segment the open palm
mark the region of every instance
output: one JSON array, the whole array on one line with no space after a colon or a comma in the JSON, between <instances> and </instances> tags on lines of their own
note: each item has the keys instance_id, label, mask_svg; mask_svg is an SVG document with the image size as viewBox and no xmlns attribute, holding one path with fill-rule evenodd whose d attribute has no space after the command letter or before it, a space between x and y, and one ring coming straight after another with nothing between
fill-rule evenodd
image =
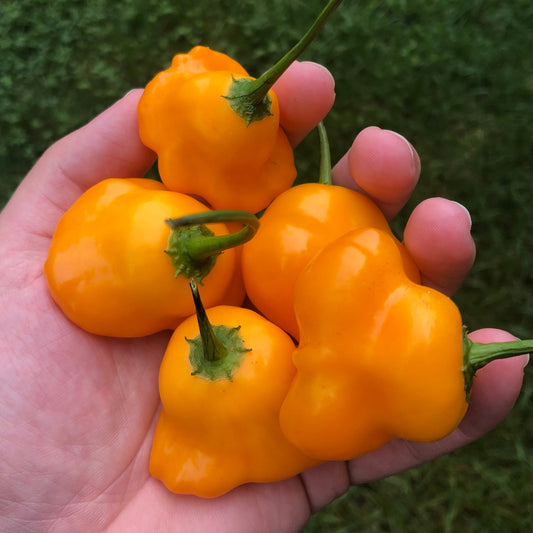
<instances>
[{"instance_id":1,"label":"open palm","mask_svg":"<svg viewBox=\"0 0 533 533\"><path fill-rule=\"evenodd\" d=\"M89 124L53 145L33 168L0 215L0 241L2 245L1 309L3 324L1 333L0 432L1 440L0 512L5 530L113 531L295 531L301 527L313 512L346 490L350 484L386 476L450 451L483 434L500 421L511 408L520 388L524 358L515 358L490 365L481 373L473 393L471 408L460 428L442 442L422 445L395 440L374 453L347 463L328 463L278 483L244 485L219 498L210 500L172 494L148 474L148 462L153 432L159 409L158 370L170 332L137 339L98 338L77 328L65 318L50 297L42 269L54 228L62 214L84 190L103 178L142 176L153 162L153 154L139 142L135 110L140 91L133 91ZM420 267L427 283L450 294L457 288L473 261L474 250L469 234L469 218L462 207L442 199L434 199L414 210L405 232L406 244ZM296 63L277 84L283 124L294 145L323 118L334 101L333 83L325 69L311 63ZM418 178L419 164L415 151L399 136L377 129L369 129L352 150L356 151L367 142L392 154L395 175L401 175L394 187L371 193L389 217L395 214L406 201ZM365 152L342 160L335 169L336 182L356 187L351 175L355 164L365 167ZM477 332L478 340L508 339L504 331ZM296 92L296 82L308 77L307 92ZM382 177L392 171L381 161ZM365 190L372 184L358 183Z\"/></svg>"}]
</instances>

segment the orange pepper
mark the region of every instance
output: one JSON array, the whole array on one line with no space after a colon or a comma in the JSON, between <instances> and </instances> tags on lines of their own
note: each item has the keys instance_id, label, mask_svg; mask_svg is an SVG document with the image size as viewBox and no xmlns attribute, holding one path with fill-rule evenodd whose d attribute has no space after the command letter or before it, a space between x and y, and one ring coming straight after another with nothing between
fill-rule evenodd
<instances>
[{"instance_id":1,"label":"orange pepper","mask_svg":"<svg viewBox=\"0 0 533 533\"><path fill-rule=\"evenodd\" d=\"M198 317L190 317L176 329L167 348L160 370L159 384L162 408L156 427L150 459L150 472L173 492L209 498L218 496L244 483L276 481L290 477L318 463L304 455L286 440L280 429L279 410L295 372L291 357L295 346L290 337L279 328L250 309L230 306L218 306L205 311L196 293L195 300L198 306Z\"/></svg>"},{"instance_id":2,"label":"orange pepper","mask_svg":"<svg viewBox=\"0 0 533 533\"><path fill-rule=\"evenodd\" d=\"M271 91L271 115L250 125L232 110L228 101L221 97L228 92L235 79L244 79L232 71L212 71L195 75L181 82L171 94L173 102L171 109L164 109L162 114L148 114L143 109L145 103L151 100L168 99L167 93L172 84L161 84L155 79L148 95L139 102L139 122L142 142L157 153L159 173L162 180L169 189L202 197L215 209L244 209L255 213L264 208L274 196L291 186L296 176L292 149L286 135L279 126L279 109L276 95ZM156 140L152 143L146 132ZM144 120L143 115L147 115L150 120Z\"/></svg>"},{"instance_id":3,"label":"orange pepper","mask_svg":"<svg viewBox=\"0 0 533 533\"><path fill-rule=\"evenodd\" d=\"M406 275L397 245L388 233L372 228L349 232L324 248L307 266L298 279L295 294L295 307L300 329L300 343L292 358L298 371L280 411L281 427L287 438L305 454L321 460L347 460L373 451L391 439L401 438L413 441L433 441L443 438L456 428L464 415L475 371L492 360L533 350L533 341L487 344L472 343L465 335L459 311L451 299L437 291L411 281Z\"/></svg>"},{"instance_id":4,"label":"orange pepper","mask_svg":"<svg viewBox=\"0 0 533 533\"><path fill-rule=\"evenodd\" d=\"M221 302L223 304L233 306L239 306L243 305L247 297L242 273L242 256L243 244L232 247L236 257L234 274L226 293L226 295ZM240 230L239 225L230 222L226 222L226 225L229 231L234 233Z\"/></svg>"},{"instance_id":5,"label":"orange pepper","mask_svg":"<svg viewBox=\"0 0 533 533\"><path fill-rule=\"evenodd\" d=\"M275 82L300 53L306 48L342 0L331 0L304 37L277 63L258 79L250 77L241 65L217 52L204 47L195 47L189 53L176 56L170 68L158 74L148 84L138 104L139 131L143 143L157 153L159 173L163 182L170 189L202 197L213 209L237 209L256 213L262 210L279 194L293 184L296 174L292 148L279 122L279 107L276 95L271 88Z\"/></svg>"},{"instance_id":6,"label":"orange pepper","mask_svg":"<svg viewBox=\"0 0 533 533\"><path fill-rule=\"evenodd\" d=\"M175 95L184 81L197 74L212 71L229 71L246 77L247 73L241 65L226 55L202 46L196 46L186 54L179 54L175 55L169 68L160 72L148 83L143 92L137 109L141 138L145 145L150 147L157 152L163 141L163 137L173 130L179 108L175 107Z\"/></svg>"},{"instance_id":7,"label":"orange pepper","mask_svg":"<svg viewBox=\"0 0 533 533\"><path fill-rule=\"evenodd\" d=\"M148 179L132 178L128 179L106 179L86 191L61 218L54 233L44 269L52 296L68 318L82 328L94 334L122 337L142 336L166 329L173 329L185 318L194 313L188 282L189 278L203 279L202 294L209 305L216 305L234 297L229 291L238 267L235 252L231 249L218 256L220 250L212 249L199 259L201 251L196 250L195 260L187 256L190 246L206 244L208 238L230 238L226 224L212 224L184 232L171 231L166 219L197 213L212 213L205 205L186 195L166 190L161 183ZM181 252L173 251L175 238L179 241L187 236L192 238ZM204 235L196 235L201 230Z\"/></svg>"},{"instance_id":8,"label":"orange pepper","mask_svg":"<svg viewBox=\"0 0 533 533\"><path fill-rule=\"evenodd\" d=\"M158 154L158 165L161 179L169 189L200 196L216 208L240 208L245 205L252 211L259 211L263 206L242 198L251 175L275 171L279 165L282 173L279 177L264 175L265 187L281 179L285 179L283 188L289 187L293 182L295 174L292 151L284 133L279 128L279 110L276 95L271 92L273 110L272 116L249 127L220 96L226 93L234 78L248 77L246 70L238 63L226 55L206 47L196 46L187 54L179 54L175 56L170 67L156 75L147 85L139 102L138 109L139 130L143 143ZM277 141L281 145L277 149L279 157L271 157ZM249 195L263 195L266 191L255 191L250 188ZM246 143L258 148L250 151ZM224 181L230 182L226 187Z\"/></svg>"},{"instance_id":9,"label":"orange pepper","mask_svg":"<svg viewBox=\"0 0 533 533\"><path fill-rule=\"evenodd\" d=\"M325 245L351 230L373 226L393 234L385 217L372 200L358 192L331 184L331 166L326 132L322 123L319 129L321 145L321 167L319 183L307 183L295 186L278 196L269 206L261 217L261 225L253 239L243 245L242 258L243 278L248 297L259 311L298 340L299 334L293 306L295 280L306 265ZM397 242L410 276L414 281L420 281L418 270L401 243Z\"/></svg>"}]
</instances>

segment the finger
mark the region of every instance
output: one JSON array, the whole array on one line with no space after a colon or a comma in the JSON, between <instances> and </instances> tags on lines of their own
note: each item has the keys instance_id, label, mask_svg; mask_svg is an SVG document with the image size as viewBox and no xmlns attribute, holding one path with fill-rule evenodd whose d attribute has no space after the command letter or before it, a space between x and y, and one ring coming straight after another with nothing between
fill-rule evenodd
<instances>
[{"instance_id":1,"label":"finger","mask_svg":"<svg viewBox=\"0 0 533 533\"><path fill-rule=\"evenodd\" d=\"M280 123L294 148L328 113L333 105L335 98L335 82L329 71L324 67L316 63L304 61L304 62L295 61L274 85L273 89L279 99L280 115Z\"/></svg>"},{"instance_id":2,"label":"finger","mask_svg":"<svg viewBox=\"0 0 533 533\"><path fill-rule=\"evenodd\" d=\"M142 89L137 89L130 92L82 128L67 137L52 147L52 157L61 161L61 169L68 178L86 189L105 178L112 177L139 177L144 175L155 159L155 154L149 149L143 145L140 139L137 115L137 107L139 99L142 93Z\"/></svg>"},{"instance_id":3,"label":"finger","mask_svg":"<svg viewBox=\"0 0 533 533\"><path fill-rule=\"evenodd\" d=\"M459 203L441 198L431 198L420 203L413 211L407 222L404 232L404 244L420 270L423 283L451 296L459 287L472 266L476 255L475 245L470 233L471 227L471 219L467 210Z\"/></svg>"},{"instance_id":4,"label":"finger","mask_svg":"<svg viewBox=\"0 0 533 533\"><path fill-rule=\"evenodd\" d=\"M349 461L350 481L355 484L364 483L386 477L406 470L434 459L463 446L483 436L504 420L513 407L520 392L523 380L524 368L530 358L524 355L492 362L478 372L474 380L468 411L459 426L449 435L440 441L429 443L417 443L398 439L390 442L374 452ZM516 339L504 330L485 329L470 333L470 338L477 342L502 342Z\"/></svg>"},{"instance_id":5,"label":"finger","mask_svg":"<svg viewBox=\"0 0 533 533\"><path fill-rule=\"evenodd\" d=\"M364 129L358 134L348 152L337 164L333 170L333 181L337 184L363 192L373 199L390 220L402 208L412 193L420 175L420 159L413 147L404 137L394 132L372 126Z\"/></svg>"},{"instance_id":6,"label":"finger","mask_svg":"<svg viewBox=\"0 0 533 533\"><path fill-rule=\"evenodd\" d=\"M94 184L106 178L115 177L142 177L154 162L155 154L142 144L139 136L136 109L142 90L138 89L129 93L86 125L54 143L42 156L28 174L17 190L6 208L5 216L12 223L17 223L21 229L45 235L51 235L59 218L72 204L79 195ZM32 217L24 216L29 212L33 213Z\"/></svg>"},{"instance_id":7,"label":"finger","mask_svg":"<svg viewBox=\"0 0 533 533\"><path fill-rule=\"evenodd\" d=\"M330 461L318 465L301 473L300 478L305 488L306 493L312 513L316 512L344 493L349 489L350 483L349 473L345 462L335 461Z\"/></svg>"}]
</instances>

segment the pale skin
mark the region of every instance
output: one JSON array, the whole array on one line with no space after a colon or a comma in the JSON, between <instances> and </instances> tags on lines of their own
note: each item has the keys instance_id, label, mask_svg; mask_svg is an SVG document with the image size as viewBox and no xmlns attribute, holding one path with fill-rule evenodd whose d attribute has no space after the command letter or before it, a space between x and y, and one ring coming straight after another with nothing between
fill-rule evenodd
<instances>
[{"instance_id":1,"label":"pale skin","mask_svg":"<svg viewBox=\"0 0 533 533\"><path fill-rule=\"evenodd\" d=\"M217 499L207 500L173 494L148 474L148 459L159 406L157 383L158 369L170 332L139 339L99 338L86 333L67 321L50 297L42 270L53 231L62 214L84 190L103 178L142 176L154 161L154 154L142 145L137 132L136 107L141 91L135 89L84 127L51 146L28 174L0 215L2 330L1 334L0 415L0 527L7 531L278 531L298 531L312 514L353 485L379 479L429 461L481 437L505 418L519 394L527 355L494 362L479 372L473 388L470 407L461 425L443 441L424 444L395 440L373 453L347 462L330 462L278 483L244 485ZM474 261L475 248L470 235L470 219L465 207L441 197L422 202L411 215L405 229L405 244L420 268L425 283L450 295L459 287ZM366 191L390 218L401 209L417 183L421 165L413 146L393 132L373 127L363 131L333 171L336 183ZM282 123L294 146L329 112L334 100L334 83L328 71L312 62L295 63L277 84ZM514 337L502 330L480 330L471 334L476 341L510 340Z\"/></svg>"}]
</instances>

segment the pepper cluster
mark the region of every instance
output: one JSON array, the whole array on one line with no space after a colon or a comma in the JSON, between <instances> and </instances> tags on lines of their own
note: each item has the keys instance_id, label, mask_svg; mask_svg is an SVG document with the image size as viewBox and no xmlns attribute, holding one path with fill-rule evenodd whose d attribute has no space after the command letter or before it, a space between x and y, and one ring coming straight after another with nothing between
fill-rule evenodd
<instances>
[{"instance_id":1,"label":"pepper cluster","mask_svg":"<svg viewBox=\"0 0 533 533\"><path fill-rule=\"evenodd\" d=\"M161 182L144 178L105 179L84 193L58 223L44 268L51 294L70 321L94 335L136 337L173 329L160 369L159 388L162 406L154 437L149 472L174 492L214 498L244 483L283 480L325 460L346 460L371 451L396 437L425 442L443 438L458 425L465 413L475 371L491 360L532 350L532 342L475 345L466 338L459 310L448 297L421 285L418 269L376 205L363 194L332 184L328 142L323 123L318 126L322 157L319 181L293 186L296 173L292 149L279 122L279 108L272 84L313 38L342 0L331 0L302 39L277 65L255 80L228 55L201 46L175 56L170 67L158 74L146 87L138 105L140 139L157 154Z\"/></svg>"}]
</instances>

